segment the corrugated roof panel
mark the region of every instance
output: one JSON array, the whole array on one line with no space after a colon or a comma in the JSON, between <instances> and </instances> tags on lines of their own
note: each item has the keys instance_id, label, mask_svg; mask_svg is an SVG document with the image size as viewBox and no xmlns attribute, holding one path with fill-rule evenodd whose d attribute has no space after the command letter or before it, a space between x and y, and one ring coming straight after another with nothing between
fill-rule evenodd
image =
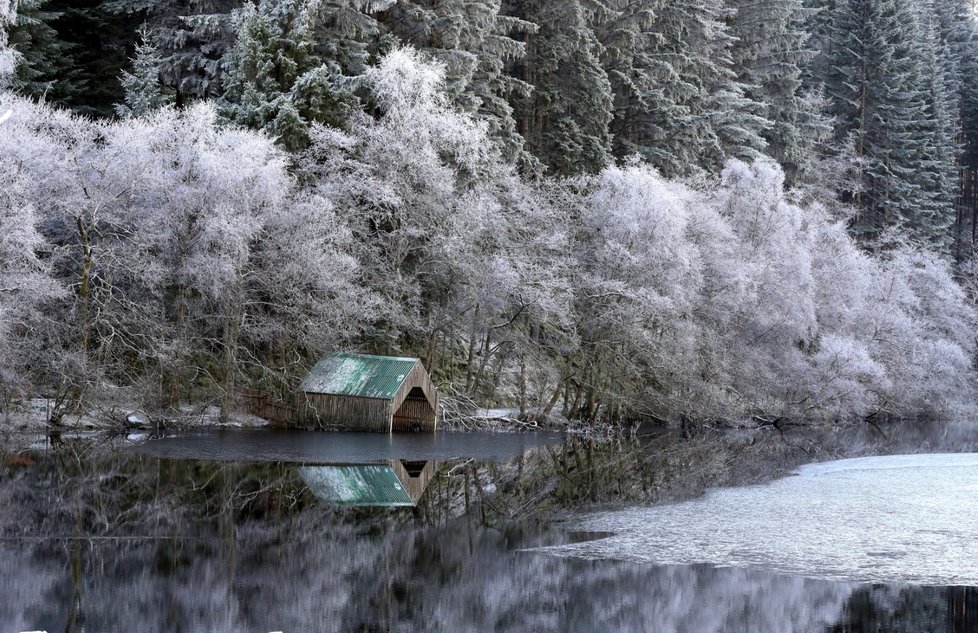
<instances>
[{"instance_id":1,"label":"corrugated roof panel","mask_svg":"<svg viewBox=\"0 0 978 633\"><path fill-rule=\"evenodd\" d=\"M379 356L370 355L337 353L326 356L316 364L301 384L300 390L307 393L333 394L372 398L392 399L411 370L419 361L415 358Z\"/></svg>"},{"instance_id":2,"label":"corrugated roof panel","mask_svg":"<svg viewBox=\"0 0 978 633\"><path fill-rule=\"evenodd\" d=\"M298 468L300 476L316 497L334 505L347 506L415 506L414 502L399 480L392 467L387 464L365 464L363 465L345 465L311 466Z\"/></svg>"}]
</instances>

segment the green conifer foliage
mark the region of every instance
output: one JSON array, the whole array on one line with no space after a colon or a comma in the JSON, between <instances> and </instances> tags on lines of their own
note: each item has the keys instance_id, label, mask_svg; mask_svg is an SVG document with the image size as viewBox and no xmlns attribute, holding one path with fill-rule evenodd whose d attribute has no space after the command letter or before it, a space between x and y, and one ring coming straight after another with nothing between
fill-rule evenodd
<instances>
[{"instance_id":1,"label":"green conifer foliage","mask_svg":"<svg viewBox=\"0 0 978 633\"><path fill-rule=\"evenodd\" d=\"M234 41L231 13L243 4L241 0L140 0L119 0L127 3L129 11L137 10L141 4L146 5L145 16L160 56L160 77L164 85L174 91L177 103L184 106L194 99L219 97L221 93L222 59Z\"/></svg>"},{"instance_id":2,"label":"green conifer foliage","mask_svg":"<svg viewBox=\"0 0 978 633\"><path fill-rule=\"evenodd\" d=\"M18 10L16 20L9 30L9 43L20 55L12 86L21 93L36 98L43 98L48 102L62 104L79 89L71 55L72 46L61 38L53 25L61 16L61 12L50 10L48 0L21 0L18 4Z\"/></svg>"},{"instance_id":3,"label":"green conifer foliage","mask_svg":"<svg viewBox=\"0 0 978 633\"><path fill-rule=\"evenodd\" d=\"M15 19L15 7L10 0L0 0L0 86L5 84L13 73L16 62L16 52L9 48L8 43L8 35L7 31L10 25Z\"/></svg>"},{"instance_id":4,"label":"green conifer foliage","mask_svg":"<svg viewBox=\"0 0 978 633\"><path fill-rule=\"evenodd\" d=\"M945 73L953 100L946 106L951 109L950 115L957 123L959 162L955 177L957 187L955 222L953 232L953 249L956 260L960 262L970 256L978 239L978 20L972 0L933 0L933 11L937 21L940 40L944 47Z\"/></svg>"},{"instance_id":5,"label":"green conifer foliage","mask_svg":"<svg viewBox=\"0 0 978 633\"><path fill-rule=\"evenodd\" d=\"M309 122L316 121L342 127L356 101L352 91L344 85L341 69L335 61L325 60L319 55L316 45L316 20L308 3L301 0L288 0L284 2L263 2L257 6L247 5L235 13L236 41L225 58L224 94L222 111L227 118L239 124L268 131L287 149L296 150L303 148L307 140Z\"/></svg>"},{"instance_id":6,"label":"green conifer foliage","mask_svg":"<svg viewBox=\"0 0 978 633\"><path fill-rule=\"evenodd\" d=\"M601 63L603 48L595 34L594 26L600 19L604 6L584 0L530 0L519 4L516 17L538 25L539 30L528 38L526 59L517 68L519 78L534 87L532 97L520 102L521 129L531 150L552 173L566 175L598 171L611 162L611 135L609 129L613 116L613 96L610 81Z\"/></svg>"},{"instance_id":7,"label":"green conifer foliage","mask_svg":"<svg viewBox=\"0 0 978 633\"><path fill-rule=\"evenodd\" d=\"M309 124L315 122L342 128L362 105L356 91L359 76L366 72L372 56L386 44L373 13L390 7L391 1L264 0L257 5L246 5L234 13L236 40L224 58L222 110L225 116L236 123L269 131L288 150L299 150L307 144Z\"/></svg>"},{"instance_id":8,"label":"green conifer foliage","mask_svg":"<svg viewBox=\"0 0 978 633\"><path fill-rule=\"evenodd\" d=\"M760 155L766 144L760 133L770 125L762 115L761 105L749 95L733 70L732 48L734 41L726 21L733 13L718 0L690 0L678 3L664 0L642 5L616 0L610 4L614 16L604 23L601 32L606 51L605 64L615 89L615 118L611 126L615 136L615 153L620 156L639 154L668 175L683 174L697 168L715 169L731 156L752 160Z\"/></svg>"},{"instance_id":9,"label":"green conifer foliage","mask_svg":"<svg viewBox=\"0 0 978 633\"><path fill-rule=\"evenodd\" d=\"M767 147L766 152L780 163L785 170L788 183L812 153L812 136L805 133L806 103L802 87L802 68L815 54L808 47L809 34L805 29L805 22L811 12L804 7L802 0L731 0L730 4L736 11L732 19L731 33L736 39L732 52L732 60L740 82L744 84L748 96L763 105L763 114L771 123L762 131Z\"/></svg>"},{"instance_id":10,"label":"green conifer foliage","mask_svg":"<svg viewBox=\"0 0 978 633\"><path fill-rule=\"evenodd\" d=\"M45 12L58 15L49 19L48 24L57 34L59 42L56 46L67 52L65 68L46 80L54 80L52 88L58 102L81 114L100 117L112 116L115 112L115 105L124 99L124 93L120 80L123 71L130 67L130 60L136 48L143 19L139 13L128 14L115 12L111 6L101 0L47 0L42 7Z\"/></svg>"},{"instance_id":11,"label":"green conifer foliage","mask_svg":"<svg viewBox=\"0 0 978 633\"><path fill-rule=\"evenodd\" d=\"M125 93L125 102L116 106L117 115L124 117L142 116L172 102L172 97L163 88L160 81L161 58L157 49L150 40L149 32L144 29L141 33L141 41L136 50L136 57L132 60L133 66L132 72L124 71L121 82Z\"/></svg>"},{"instance_id":12,"label":"green conifer foliage","mask_svg":"<svg viewBox=\"0 0 978 633\"><path fill-rule=\"evenodd\" d=\"M940 244L953 216L948 171L954 162L952 126L943 104L948 96L934 32L924 21L925 16L908 0L847 0L838 6L832 20L832 45L827 82L840 137L852 136L857 154L864 160L863 188L854 198L861 212L854 225L856 232L869 239L878 236L888 227L904 225L917 240Z\"/></svg>"}]
</instances>

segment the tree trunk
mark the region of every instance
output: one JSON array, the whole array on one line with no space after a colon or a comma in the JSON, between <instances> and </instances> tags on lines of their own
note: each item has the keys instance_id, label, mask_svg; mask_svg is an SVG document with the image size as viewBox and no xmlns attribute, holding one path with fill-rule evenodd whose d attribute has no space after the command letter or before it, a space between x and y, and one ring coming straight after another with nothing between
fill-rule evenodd
<instances>
[{"instance_id":1,"label":"tree trunk","mask_svg":"<svg viewBox=\"0 0 978 633\"><path fill-rule=\"evenodd\" d=\"M220 417L222 423L228 422L231 409L234 404L234 396L236 385L236 356L238 337L239 323L237 305L233 308L229 307L225 316L224 330L223 377L224 381Z\"/></svg>"}]
</instances>

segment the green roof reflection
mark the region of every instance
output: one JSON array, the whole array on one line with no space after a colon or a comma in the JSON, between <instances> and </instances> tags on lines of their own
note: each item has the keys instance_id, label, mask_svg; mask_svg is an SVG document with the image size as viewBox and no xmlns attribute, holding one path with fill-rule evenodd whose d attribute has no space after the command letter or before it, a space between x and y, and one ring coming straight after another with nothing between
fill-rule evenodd
<instances>
[{"instance_id":1,"label":"green roof reflection","mask_svg":"<svg viewBox=\"0 0 978 633\"><path fill-rule=\"evenodd\" d=\"M299 468L300 476L316 497L331 504L343 506L415 506L415 501L404 487L390 464L357 464L351 465L308 466Z\"/></svg>"}]
</instances>

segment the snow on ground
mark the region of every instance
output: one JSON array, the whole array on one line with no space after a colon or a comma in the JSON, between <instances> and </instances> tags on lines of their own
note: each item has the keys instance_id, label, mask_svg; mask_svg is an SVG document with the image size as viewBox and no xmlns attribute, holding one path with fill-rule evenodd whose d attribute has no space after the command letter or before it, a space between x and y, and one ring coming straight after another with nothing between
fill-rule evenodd
<instances>
[{"instance_id":1,"label":"snow on ground","mask_svg":"<svg viewBox=\"0 0 978 633\"><path fill-rule=\"evenodd\" d=\"M117 400L111 404L79 413L67 414L62 421L62 427L79 430L128 427L137 429L154 427L160 420L147 414L134 403ZM185 405L176 413L168 414L162 422L167 427L215 427L258 428L268 426L269 422L262 418L242 412L234 411L227 422L220 422L220 408L216 406L197 407ZM0 428L10 431L31 431L48 430L48 422L54 404L51 399L35 398L16 402L9 410L0 412Z\"/></svg>"}]
</instances>

